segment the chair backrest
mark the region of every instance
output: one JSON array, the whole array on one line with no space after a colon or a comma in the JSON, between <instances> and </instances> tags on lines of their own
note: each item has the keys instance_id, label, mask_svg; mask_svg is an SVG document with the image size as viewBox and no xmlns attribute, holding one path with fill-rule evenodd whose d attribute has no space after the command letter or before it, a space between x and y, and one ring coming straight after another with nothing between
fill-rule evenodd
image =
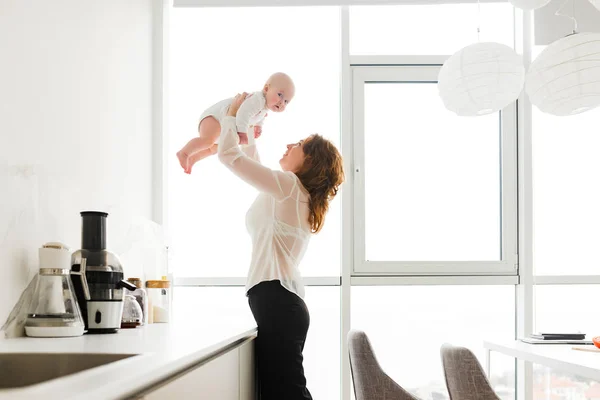
<instances>
[{"instance_id":1,"label":"chair backrest","mask_svg":"<svg viewBox=\"0 0 600 400\"><path fill-rule=\"evenodd\" d=\"M376 358L370 342L366 334L362 331L353 330L348 333L348 343L350 362L356 400L420 400L401 387L382 370Z\"/></svg>"},{"instance_id":2,"label":"chair backrest","mask_svg":"<svg viewBox=\"0 0 600 400\"><path fill-rule=\"evenodd\" d=\"M492 388L490 383L487 378L481 365L474 354L467 348L443 344L440 350L446 384L449 394L451 400L500 400Z\"/></svg>"}]
</instances>

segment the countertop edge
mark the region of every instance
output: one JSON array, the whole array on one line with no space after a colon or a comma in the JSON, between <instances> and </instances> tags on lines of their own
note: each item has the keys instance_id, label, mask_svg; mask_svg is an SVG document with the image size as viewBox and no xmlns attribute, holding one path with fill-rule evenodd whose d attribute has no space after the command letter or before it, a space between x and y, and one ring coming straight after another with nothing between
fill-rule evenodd
<instances>
[{"instance_id":1,"label":"countertop edge","mask_svg":"<svg viewBox=\"0 0 600 400\"><path fill-rule=\"evenodd\" d=\"M204 364L237 347L246 341L255 338L257 333L257 328L254 328L224 340L216 344L190 354L165 364L149 373L145 373L135 385L131 387L131 375L124 377L123 382L112 384L110 388L102 387L93 397L89 397L88 400L94 399L103 400L110 398L106 396L115 396L115 388L129 386L127 392L123 392L117 397L111 397L116 400L129 399L133 396L142 395L180 375L184 374L189 371L195 368L200 364Z\"/></svg>"},{"instance_id":2,"label":"countertop edge","mask_svg":"<svg viewBox=\"0 0 600 400\"><path fill-rule=\"evenodd\" d=\"M202 363L207 362L225 352L236 347L245 341L256 337L258 328L254 327L206 347L194 350L179 357L171 358L167 354L158 352L152 353L145 353L113 363L87 370L71 375L30 386L0 391L0 400L41 399L55 398L48 394L53 393L63 400L74 399L81 399L81 394L85 393L86 400L105 400L112 399L116 400L129 399L141 394L149 392L154 387Z\"/></svg>"}]
</instances>

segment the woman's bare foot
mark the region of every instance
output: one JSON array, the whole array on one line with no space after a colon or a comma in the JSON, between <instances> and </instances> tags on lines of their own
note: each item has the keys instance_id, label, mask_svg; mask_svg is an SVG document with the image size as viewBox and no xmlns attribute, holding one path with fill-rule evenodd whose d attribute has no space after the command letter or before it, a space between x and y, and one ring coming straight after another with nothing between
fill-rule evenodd
<instances>
[{"instance_id":1,"label":"woman's bare foot","mask_svg":"<svg viewBox=\"0 0 600 400\"><path fill-rule=\"evenodd\" d=\"M191 173L191 169L189 165L189 158L190 158L187 154L180 150L176 154L181 166L183 169L185 173L189 174Z\"/></svg>"}]
</instances>

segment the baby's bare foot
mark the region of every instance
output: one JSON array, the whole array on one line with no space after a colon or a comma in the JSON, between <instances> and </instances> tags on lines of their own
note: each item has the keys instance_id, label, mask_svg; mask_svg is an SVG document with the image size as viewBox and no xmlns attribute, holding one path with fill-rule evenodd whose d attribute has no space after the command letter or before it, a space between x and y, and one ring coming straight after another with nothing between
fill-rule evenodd
<instances>
[{"instance_id":1,"label":"baby's bare foot","mask_svg":"<svg viewBox=\"0 0 600 400\"><path fill-rule=\"evenodd\" d=\"M199 161L198 153L197 153L188 158L188 167L186 171L186 173L191 174L193 168L197 161Z\"/></svg>"},{"instance_id":2,"label":"baby's bare foot","mask_svg":"<svg viewBox=\"0 0 600 400\"><path fill-rule=\"evenodd\" d=\"M181 151L180 151L176 153L176 154L182 168L183 168L184 172L188 174L191 172L189 166L189 157L185 152Z\"/></svg>"}]
</instances>

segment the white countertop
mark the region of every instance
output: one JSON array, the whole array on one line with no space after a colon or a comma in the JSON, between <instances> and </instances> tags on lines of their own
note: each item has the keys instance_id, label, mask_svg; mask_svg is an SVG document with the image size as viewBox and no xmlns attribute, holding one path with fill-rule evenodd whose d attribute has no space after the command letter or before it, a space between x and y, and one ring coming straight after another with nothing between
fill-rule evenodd
<instances>
[{"instance_id":1,"label":"white countertop","mask_svg":"<svg viewBox=\"0 0 600 400\"><path fill-rule=\"evenodd\" d=\"M23 338L0 340L0 353L98 353L141 354L136 356L42 383L18 389L0 390L0 400L39 399L81 399L84 392L86 400L96 400L121 399L135 394L167 377L198 363L223 349L256 335L256 328L245 321L226 320L207 322L200 328L196 320L194 324L183 321L164 324L152 324L134 329L121 329L117 334L97 334L71 338Z\"/></svg>"},{"instance_id":2,"label":"white countertop","mask_svg":"<svg viewBox=\"0 0 600 400\"><path fill-rule=\"evenodd\" d=\"M484 348L492 351L496 351L515 358L526 361L547 366L551 368L564 371L576 375L581 376L598 381L600 381L600 353L587 351L576 350L572 347L583 347L593 349L596 347L592 345L554 344L533 344L525 343L519 340L515 340L504 342L494 342L488 341L484 342Z\"/></svg>"}]
</instances>

